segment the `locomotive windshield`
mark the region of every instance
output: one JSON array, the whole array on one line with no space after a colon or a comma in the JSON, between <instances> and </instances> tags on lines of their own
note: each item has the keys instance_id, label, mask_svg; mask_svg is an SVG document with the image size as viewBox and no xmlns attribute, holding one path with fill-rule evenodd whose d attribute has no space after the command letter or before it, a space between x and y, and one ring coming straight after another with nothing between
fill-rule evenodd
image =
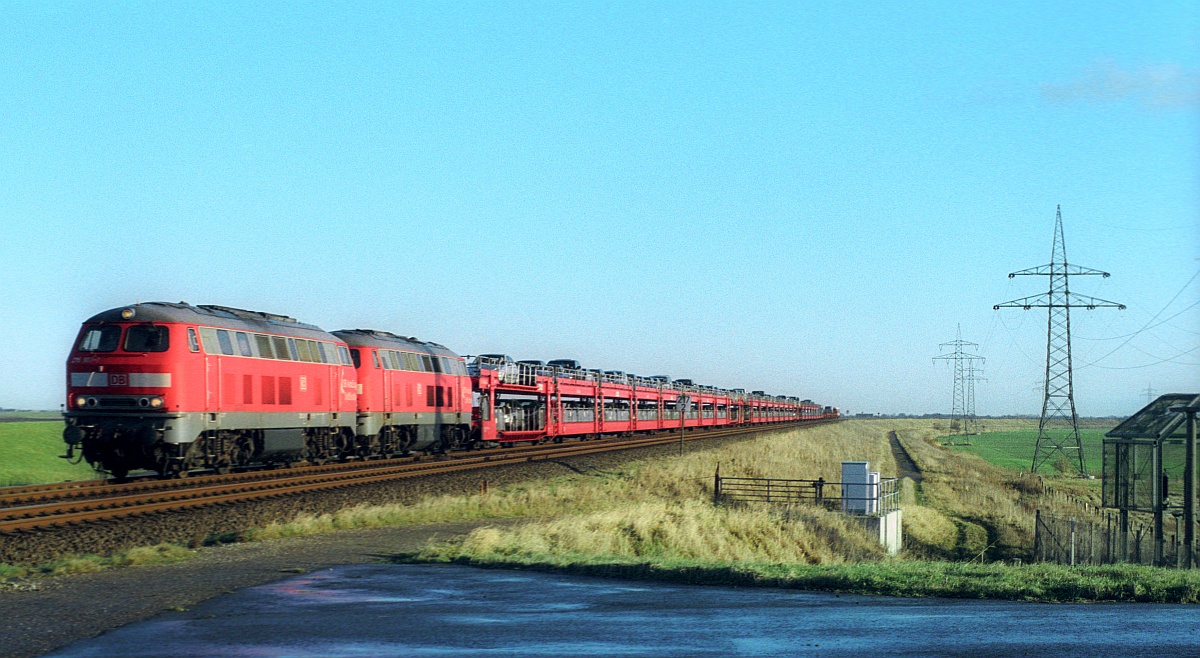
<instances>
[{"instance_id":1,"label":"locomotive windshield","mask_svg":"<svg viewBox=\"0 0 1200 658\"><path fill-rule=\"evenodd\" d=\"M124 350L128 352L166 352L169 347L169 334L167 326L137 325L128 329L124 343Z\"/></svg>"},{"instance_id":2,"label":"locomotive windshield","mask_svg":"<svg viewBox=\"0 0 1200 658\"><path fill-rule=\"evenodd\" d=\"M83 336L78 346L78 352L111 352L116 350L120 342L121 326L107 325L89 329Z\"/></svg>"}]
</instances>

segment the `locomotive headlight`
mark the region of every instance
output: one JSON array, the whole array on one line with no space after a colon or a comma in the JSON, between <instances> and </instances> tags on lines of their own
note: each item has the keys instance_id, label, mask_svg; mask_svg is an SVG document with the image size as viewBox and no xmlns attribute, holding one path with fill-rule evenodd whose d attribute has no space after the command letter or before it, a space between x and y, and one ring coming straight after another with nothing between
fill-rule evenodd
<instances>
[{"instance_id":1,"label":"locomotive headlight","mask_svg":"<svg viewBox=\"0 0 1200 658\"><path fill-rule=\"evenodd\" d=\"M79 396L74 399L74 405L79 408L85 407L87 403L87 399L83 396Z\"/></svg>"},{"instance_id":2,"label":"locomotive headlight","mask_svg":"<svg viewBox=\"0 0 1200 658\"><path fill-rule=\"evenodd\" d=\"M121 311L121 316L124 320L128 320L132 319L135 315L135 309L131 308L126 308Z\"/></svg>"},{"instance_id":3,"label":"locomotive headlight","mask_svg":"<svg viewBox=\"0 0 1200 658\"><path fill-rule=\"evenodd\" d=\"M160 396L154 396L149 399L149 406L152 408L159 408L163 407L164 403L164 399Z\"/></svg>"}]
</instances>

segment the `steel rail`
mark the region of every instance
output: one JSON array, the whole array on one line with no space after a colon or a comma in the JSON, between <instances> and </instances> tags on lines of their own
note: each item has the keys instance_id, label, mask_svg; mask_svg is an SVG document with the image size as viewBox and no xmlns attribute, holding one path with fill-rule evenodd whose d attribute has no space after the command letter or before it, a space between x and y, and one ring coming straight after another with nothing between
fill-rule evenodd
<instances>
[{"instance_id":1,"label":"steel rail","mask_svg":"<svg viewBox=\"0 0 1200 658\"><path fill-rule=\"evenodd\" d=\"M152 476L129 482L116 482L104 479L0 488L0 509L32 504L110 496L114 494L195 488L209 483L224 482L239 482L274 479L290 474L355 470L389 464L407 464L429 459L438 460L456 459L468 456L520 453L545 447L538 446L480 449L434 456L426 455L381 459L359 459L318 465L310 464L285 468L257 468L225 474L194 474L189 477L164 479Z\"/></svg>"},{"instance_id":2,"label":"steel rail","mask_svg":"<svg viewBox=\"0 0 1200 658\"><path fill-rule=\"evenodd\" d=\"M18 532L161 512L290 495L306 492L340 488L389 480L401 479L524 462L543 461L582 455L676 443L679 435L657 435L632 439L616 438L560 444L543 444L523 449L500 449L459 454L456 458L424 461L398 460L351 463L359 468L339 468L330 472L318 471L327 467L314 467L268 471L273 477L235 481L205 482L198 478L165 482L188 482L188 488L152 491L80 501L39 504L0 509L0 533ZM691 441L820 424L807 422L795 423L714 428L702 428L685 439Z\"/></svg>"}]
</instances>

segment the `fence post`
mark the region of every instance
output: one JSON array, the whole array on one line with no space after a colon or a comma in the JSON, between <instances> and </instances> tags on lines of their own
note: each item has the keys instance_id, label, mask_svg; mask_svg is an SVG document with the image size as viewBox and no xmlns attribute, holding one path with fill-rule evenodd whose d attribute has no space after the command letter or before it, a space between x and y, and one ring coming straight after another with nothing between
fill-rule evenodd
<instances>
[{"instance_id":1,"label":"fence post","mask_svg":"<svg viewBox=\"0 0 1200 658\"><path fill-rule=\"evenodd\" d=\"M1072 516L1071 522L1070 545L1070 566L1075 566L1076 562L1076 519Z\"/></svg>"},{"instance_id":2,"label":"fence post","mask_svg":"<svg viewBox=\"0 0 1200 658\"><path fill-rule=\"evenodd\" d=\"M1119 529L1121 552L1121 562L1129 562L1129 537L1128 510L1122 508L1119 513Z\"/></svg>"},{"instance_id":3,"label":"fence post","mask_svg":"<svg viewBox=\"0 0 1200 658\"><path fill-rule=\"evenodd\" d=\"M714 478L714 492L713 499L714 505L719 504L719 500L721 495L721 478L719 472L720 465L718 461L716 468Z\"/></svg>"},{"instance_id":4,"label":"fence post","mask_svg":"<svg viewBox=\"0 0 1200 658\"><path fill-rule=\"evenodd\" d=\"M1112 519L1111 512L1105 515L1106 521L1106 527L1105 540L1106 544L1105 549L1105 563L1111 564L1113 560L1112 524Z\"/></svg>"},{"instance_id":5,"label":"fence post","mask_svg":"<svg viewBox=\"0 0 1200 658\"><path fill-rule=\"evenodd\" d=\"M1041 516L1040 509L1035 510L1035 534L1034 551L1035 555L1034 557L1035 561L1042 561L1041 557Z\"/></svg>"},{"instance_id":6,"label":"fence post","mask_svg":"<svg viewBox=\"0 0 1200 658\"><path fill-rule=\"evenodd\" d=\"M1095 526L1093 522L1089 521L1089 555L1088 564L1096 564L1095 553L1095 543L1094 539L1095 535Z\"/></svg>"}]
</instances>

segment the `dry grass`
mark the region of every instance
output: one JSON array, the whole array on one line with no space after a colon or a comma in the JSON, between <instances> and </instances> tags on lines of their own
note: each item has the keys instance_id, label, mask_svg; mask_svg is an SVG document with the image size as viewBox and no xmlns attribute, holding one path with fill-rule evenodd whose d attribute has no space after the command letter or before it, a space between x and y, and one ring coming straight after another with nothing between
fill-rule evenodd
<instances>
[{"instance_id":1,"label":"dry grass","mask_svg":"<svg viewBox=\"0 0 1200 658\"><path fill-rule=\"evenodd\" d=\"M620 559L697 560L740 563L834 564L880 558L883 554L881 547L859 528L847 523L845 518L819 509L802 509L786 517L765 508L717 508L705 502L688 501L677 504L659 502L623 506L600 512L529 523L510 529L480 528L463 540L434 549L441 557L528 557L544 555L597 556Z\"/></svg>"},{"instance_id":2,"label":"dry grass","mask_svg":"<svg viewBox=\"0 0 1200 658\"><path fill-rule=\"evenodd\" d=\"M571 551L614 550L625 556L648 550L688 556L741 555L746 559L775 554L779 560L832 565L846 560L875 559L883 554L857 526L849 525L838 515L818 510L791 510L783 517L766 508L714 509L711 504L713 472L719 463L724 476L840 479L841 460L868 460L886 476L894 475L897 468L884 432L872 426L864 431L854 423L841 423L766 434L758 438L673 458L634 462L615 470L505 488L482 494L436 497L411 506L394 505L351 508L332 515L308 516L250 531L244 537L254 540L329 532L343 529L483 519L528 518L543 520L506 531L482 530L477 534L491 538L488 545L514 549L524 541ZM514 533L502 541L494 533ZM627 543L611 544L614 534ZM663 537L671 537L667 545L658 543Z\"/></svg>"},{"instance_id":3,"label":"dry grass","mask_svg":"<svg viewBox=\"0 0 1200 658\"><path fill-rule=\"evenodd\" d=\"M974 455L950 451L939 444L946 431L943 421L879 420L897 430L898 437L924 476L919 498L924 506L937 510L957 524L959 544L952 550L946 551L946 527L939 522L941 531L919 527L920 517L905 518L905 531L929 543L919 547L931 556L961 559L989 547L986 556L991 559L1028 558L1032 545L1035 510L1084 519L1097 517L1098 492L1093 482L1061 477L1045 478L1020 473L991 464ZM1028 420L994 421L1006 423L1002 429L1020 429Z\"/></svg>"}]
</instances>

